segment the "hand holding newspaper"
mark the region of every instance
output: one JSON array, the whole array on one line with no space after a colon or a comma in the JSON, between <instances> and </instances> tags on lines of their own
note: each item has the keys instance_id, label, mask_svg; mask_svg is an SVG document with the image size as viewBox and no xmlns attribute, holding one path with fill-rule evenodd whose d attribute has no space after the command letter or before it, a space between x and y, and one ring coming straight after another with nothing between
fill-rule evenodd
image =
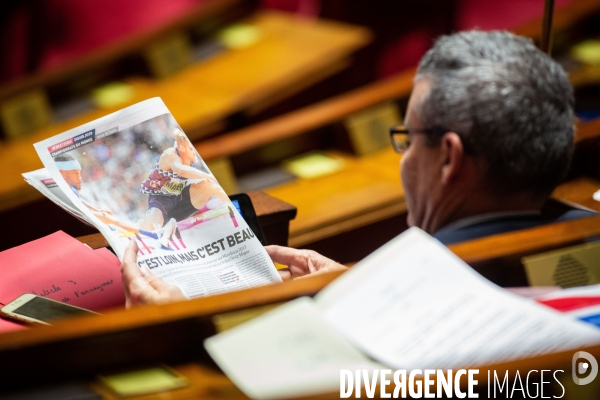
<instances>
[{"instance_id":1,"label":"hand holding newspaper","mask_svg":"<svg viewBox=\"0 0 600 400\"><path fill-rule=\"evenodd\" d=\"M134 240L138 243L138 266L147 268L167 282L178 286L186 297L191 298L231 291L281 281L276 269L262 246L222 189L202 159L161 100L155 97L35 144L34 145L46 169L22 174L30 184L73 215L94 226L103 234L117 255L122 260L127 243Z\"/></svg>"}]
</instances>

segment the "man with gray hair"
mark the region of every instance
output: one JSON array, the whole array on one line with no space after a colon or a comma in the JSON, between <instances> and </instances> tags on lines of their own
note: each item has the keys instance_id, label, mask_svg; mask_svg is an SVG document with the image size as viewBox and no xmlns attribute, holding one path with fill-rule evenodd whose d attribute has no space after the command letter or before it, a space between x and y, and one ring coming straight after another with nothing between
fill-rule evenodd
<instances>
[{"instance_id":1,"label":"man with gray hair","mask_svg":"<svg viewBox=\"0 0 600 400\"><path fill-rule=\"evenodd\" d=\"M573 90L562 67L537 48L531 40L502 31L467 31L439 38L420 62L409 102L404 125L391 128L392 145L402 156L400 169L408 214L408 224L425 230L443 243L448 244L541 225L553 221L542 217L540 210L552 192L567 172L573 150L574 130ZM270 246L266 249L274 261L289 266L289 276L293 278L318 271L340 270L344 267L312 251ZM588 211L572 210L558 219L565 220L589 215Z\"/></svg>"},{"instance_id":2,"label":"man with gray hair","mask_svg":"<svg viewBox=\"0 0 600 400\"><path fill-rule=\"evenodd\" d=\"M410 226L417 226L447 244L540 225L550 222L542 217L540 210L553 190L567 172L573 148L574 130L573 91L565 72L556 62L536 48L531 40L505 32L468 31L441 37L421 60L409 101L404 125L390 128L393 147L402 155L400 167ZM288 271L280 271L284 279L299 277L311 273L345 269L345 267L313 251L267 245L266 250L274 261L288 266ZM157 295L129 284L129 263L135 267L135 261L126 258L123 265L125 290L134 301L148 302L144 296ZM563 219L582 217L586 212L570 212Z\"/></svg>"},{"instance_id":3,"label":"man with gray hair","mask_svg":"<svg viewBox=\"0 0 600 400\"><path fill-rule=\"evenodd\" d=\"M402 160L402 175L410 223L432 234L446 244L537 225L544 222L538 212L553 190L567 172L573 148L574 120L572 88L562 67L535 47L531 40L505 32L491 32L471 31L440 38L420 63L405 122L407 134L398 134L415 144L406 150Z\"/></svg>"}]
</instances>

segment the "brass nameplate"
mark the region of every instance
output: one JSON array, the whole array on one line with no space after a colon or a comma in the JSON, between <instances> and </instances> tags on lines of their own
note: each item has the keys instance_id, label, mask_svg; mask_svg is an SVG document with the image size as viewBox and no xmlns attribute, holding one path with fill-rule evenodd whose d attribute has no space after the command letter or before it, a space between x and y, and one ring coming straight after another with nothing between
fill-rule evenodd
<instances>
[{"instance_id":1,"label":"brass nameplate","mask_svg":"<svg viewBox=\"0 0 600 400\"><path fill-rule=\"evenodd\" d=\"M14 139L30 133L47 126L51 120L51 108L45 92L40 89L35 89L16 96L4 102L0 106L0 116L7 139Z\"/></svg>"},{"instance_id":2,"label":"brass nameplate","mask_svg":"<svg viewBox=\"0 0 600 400\"><path fill-rule=\"evenodd\" d=\"M524 266L530 286L560 286L564 288L578 286L582 286L600 283L600 242L595 242L571 247L526 257L522 258L522 262Z\"/></svg>"},{"instance_id":3,"label":"brass nameplate","mask_svg":"<svg viewBox=\"0 0 600 400\"><path fill-rule=\"evenodd\" d=\"M189 40L185 34L177 34L161 40L148 47L145 52L145 56L152 74L158 78L163 78L175 74L190 64L191 60L191 45Z\"/></svg>"},{"instance_id":4,"label":"brass nameplate","mask_svg":"<svg viewBox=\"0 0 600 400\"><path fill-rule=\"evenodd\" d=\"M397 107L394 103L389 102L384 104L376 106L349 116L344 121L347 130L354 150L358 155L365 155L390 146L389 133L389 128L394 125L401 123L401 118L400 113Z\"/></svg>"}]
</instances>

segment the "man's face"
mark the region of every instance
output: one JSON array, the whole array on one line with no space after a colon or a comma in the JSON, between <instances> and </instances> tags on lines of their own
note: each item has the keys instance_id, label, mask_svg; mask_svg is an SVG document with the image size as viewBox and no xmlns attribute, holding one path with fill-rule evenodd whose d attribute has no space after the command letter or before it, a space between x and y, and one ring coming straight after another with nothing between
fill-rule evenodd
<instances>
[{"instance_id":1,"label":"man's face","mask_svg":"<svg viewBox=\"0 0 600 400\"><path fill-rule=\"evenodd\" d=\"M75 170L61 170L59 171L69 186L75 187L77 190L81 190L81 186L82 180L81 175L81 171L82 170L79 169Z\"/></svg>"},{"instance_id":2,"label":"man's face","mask_svg":"<svg viewBox=\"0 0 600 400\"><path fill-rule=\"evenodd\" d=\"M441 187L439 161L439 147L430 148L425 145L425 135L421 133L409 134L410 145L402 156L400 170L408 214L407 221L410 226L416 226L429 232L428 228L438 200ZM420 117L421 104L428 92L430 86L429 81L422 79L415 83L408 105L404 124L408 130L419 130L431 127L424 125Z\"/></svg>"}]
</instances>

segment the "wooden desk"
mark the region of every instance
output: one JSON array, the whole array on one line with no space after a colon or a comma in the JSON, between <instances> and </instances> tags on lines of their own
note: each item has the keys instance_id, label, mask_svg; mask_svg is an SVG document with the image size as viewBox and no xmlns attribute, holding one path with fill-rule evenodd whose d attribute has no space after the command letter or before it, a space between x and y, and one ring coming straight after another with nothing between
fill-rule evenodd
<instances>
[{"instance_id":1,"label":"wooden desk","mask_svg":"<svg viewBox=\"0 0 600 400\"><path fill-rule=\"evenodd\" d=\"M148 363L165 362L172 365L186 365L193 362L202 361L206 367L212 365L202 346L202 340L215 332L212 317L216 314L276 303L302 296L314 294L337 275L333 274L264 287L160 306L153 306L130 310L116 310L106 313L104 317L87 317L58 323L52 326L42 326L23 331L0 334L0 372L3 384L0 393L13 388L24 388L22 379L24 371L29 370L28 374L33 380L29 382L29 388L39 384L55 383L70 379L80 379L91 380L98 372Z\"/></svg>"},{"instance_id":2,"label":"wooden desk","mask_svg":"<svg viewBox=\"0 0 600 400\"><path fill-rule=\"evenodd\" d=\"M97 373L108 373L116 370L139 368L147 364L164 363L173 366L190 379L190 387L164 393L139 397L141 399L202 399L246 398L214 365L202 346L202 339L215 334L214 315L275 304L303 296L312 296L341 274L331 273L270 286L255 288L177 303L129 310L112 310L101 317L91 316L60 322L52 326L43 326L24 331L11 332L0 335L0 374L3 384L0 388L0 394L15 389L21 390L68 381L93 382ZM451 246L451 250L471 264L486 260L494 260L546 250L550 247L600 235L600 216L522 231L499 235ZM508 371L511 376L518 370L562 369L569 371L573 350L480 367L480 384L485 384L486 370ZM582 349L600 359L600 346ZM114 397L104 389L98 389L109 399ZM330 394L315 398L332 398Z\"/></svg>"},{"instance_id":3,"label":"wooden desk","mask_svg":"<svg viewBox=\"0 0 600 400\"><path fill-rule=\"evenodd\" d=\"M316 129L336 123L353 114L379 104L396 99L408 98L411 91L415 72L414 68L393 76L319 102L303 108L242 129L213 138L197 142L196 147L205 160L209 160L221 157L230 157L259 148L270 143L297 136Z\"/></svg>"},{"instance_id":4,"label":"wooden desk","mask_svg":"<svg viewBox=\"0 0 600 400\"><path fill-rule=\"evenodd\" d=\"M123 369L133 369L156 363L166 363L187 376L191 383L188 387L163 393L139 397L141 399L201 399L246 398L215 366L202 346L202 340L215 332L212 317L217 314L286 301L300 296L311 295L335 278L339 274L328 274L266 287L257 288L178 303L127 310L114 310L101 317L88 316L57 323L53 326L43 326L24 331L6 333L0 336L0 374L3 380L0 393L5 393L10 390L22 390L70 381L94 382L97 373L108 373ZM486 384L487 369L496 370L502 376L506 369L512 377L518 370L563 369L568 371L574 351L565 351L558 353L480 367L480 384ZM600 345L587 348L579 349L600 357ZM116 398L107 391L98 389L109 399ZM333 398L332 393L314 398Z\"/></svg>"},{"instance_id":5,"label":"wooden desk","mask_svg":"<svg viewBox=\"0 0 600 400\"><path fill-rule=\"evenodd\" d=\"M33 148L34 143L151 97L160 96L191 140L200 137L220 127L225 118L237 112L253 112L320 80L344 67L350 54L368 42L370 35L366 29L336 22L303 20L287 14L265 11L260 11L248 21L259 29L261 36L258 42L246 48L227 51L204 62L192 65L175 75L161 80L138 77L131 77L125 80L134 88L135 95L128 103L115 108L99 109L83 114L63 123L58 123L23 139L9 143L0 143L0 170L4 171L0 189L0 211L41 197L38 193L23 181L21 173L41 168L42 164Z\"/></svg>"},{"instance_id":6,"label":"wooden desk","mask_svg":"<svg viewBox=\"0 0 600 400\"><path fill-rule=\"evenodd\" d=\"M592 177L582 176L563 183L556 188L552 194L553 197L580 205L587 208L600 212L600 201L593 199L593 194L600 190L600 181Z\"/></svg>"},{"instance_id":7,"label":"wooden desk","mask_svg":"<svg viewBox=\"0 0 600 400\"><path fill-rule=\"evenodd\" d=\"M407 210L399 174L399 156L390 148L371 155L359 158L337 154L335 155L343 158L346 165L343 170L332 174L312 179L302 179L264 191L270 195L288 202L293 199L298 209L298 216L290 225L290 246L297 247L348 231L388 218L402 214Z\"/></svg>"},{"instance_id":8,"label":"wooden desk","mask_svg":"<svg viewBox=\"0 0 600 400\"><path fill-rule=\"evenodd\" d=\"M567 180L559 185L552 194L553 197L565 201L577 204L596 211L600 211L600 201L593 199L594 193L600 190L600 161L598 154L600 147L600 118L583 123L578 123L576 133L575 150L570 172Z\"/></svg>"}]
</instances>

